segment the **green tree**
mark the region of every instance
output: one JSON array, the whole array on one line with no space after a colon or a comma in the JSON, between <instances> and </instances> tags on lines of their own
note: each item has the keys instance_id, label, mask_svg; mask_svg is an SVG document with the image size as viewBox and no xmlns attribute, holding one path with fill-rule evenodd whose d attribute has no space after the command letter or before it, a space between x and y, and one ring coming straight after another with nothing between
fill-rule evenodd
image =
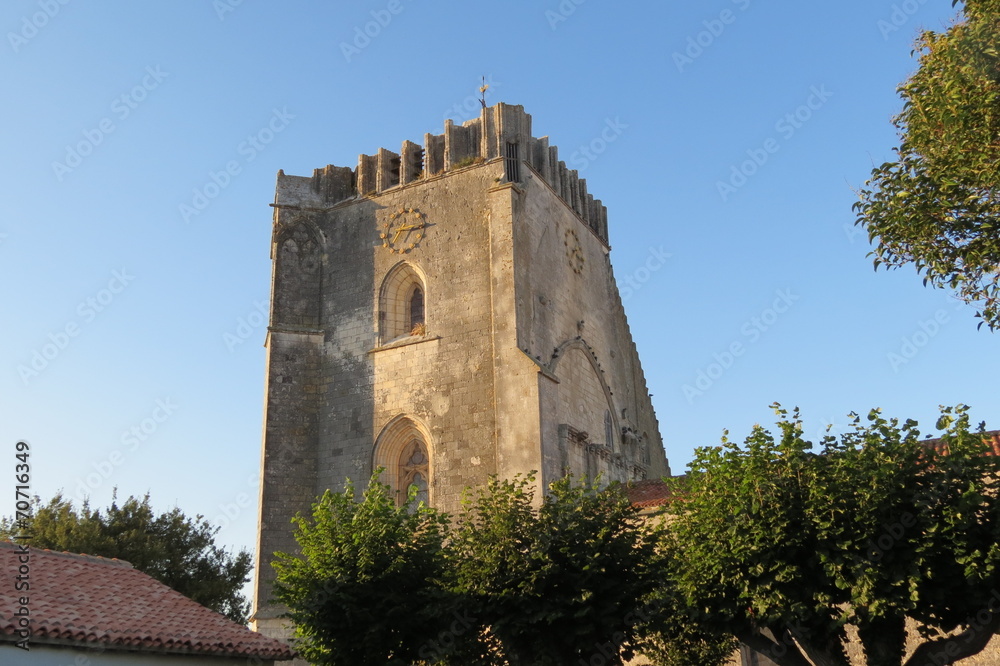
<instances>
[{"instance_id":1,"label":"green tree","mask_svg":"<svg viewBox=\"0 0 1000 666\"><path fill-rule=\"evenodd\" d=\"M481 640L463 655L462 663L505 663L513 666L593 663L620 664L634 655L650 615L645 603L655 587L656 571L652 564L655 545L654 533L638 519L637 512L617 485L602 491L594 483L575 483L568 477L553 483L535 510L532 478L517 478L507 482L494 478L465 506L448 553L457 571L457 590L466 602L466 613L477 620L481 630L463 635Z\"/></svg>"},{"instance_id":2,"label":"green tree","mask_svg":"<svg viewBox=\"0 0 1000 666\"><path fill-rule=\"evenodd\" d=\"M640 642L640 652L655 666L724 666L738 647L738 643L727 626L722 628L706 621L706 608L698 599L688 600L683 593L683 569L687 561L668 526L660 523L656 531L658 546L651 564L657 573L657 586L646 602L647 619ZM684 498L683 479L673 481L675 496Z\"/></svg>"},{"instance_id":3,"label":"green tree","mask_svg":"<svg viewBox=\"0 0 1000 666\"><path fill-rule=\"evenodd\" d=\"M875 267L895 268L911 263L924 277L924 284L954 289L962 299L980 308L978 315L994 331L1000 326L1000 158L1000 0L966 0L959 21L944 33L924 32L917 40L915 52L919 53L919 69L898 89L904 103L902 112L893 121L901 137L896 160L875 168L855 204L858 224L863 226L876 246L873 252Z\"/></svg>"},{"instance_id":4,"label":"green tree","mask_svg":"<svg viewBox=\"0 0 1000 666\"><path fill-rule=\"evenodd\" d=\"M803 438L798 416L777 407L779 438L757 425L741 447L723 438L722 446L697 450L684 499L671 504L670 539L684 560L676 580L689 608L705 609L695 619L704 630L727 632L785 666L847 666L848 625L856 628L869 666L947 664L980 651L1000 627L1000 464L987 451L982 433L971 432L965 406L944 409L938 423L948 454L921 445L916 422L887 420L872 410L865 425L855 414L852 430L838 438L826 435L817 454ZM917 622L922 643L904 663L907 617Z\"/></svg>"},{"instance_id":5,"label":"green tree","mask_svg":"<svg viewBox=\"0 0 1000 666\"><path fill-rule=\"evenodd\" d=\"M443 579L445 574L443 542L447 533L447 516L416 502L412 492L404 506L396 506L391 489L377 481L380 470L373 475L361 501L357 501L351 484L341 493L326 492L313 507L311 520L301 516L295 519L300 554L278 553L274 566L277 572L276 598L289 609L287 615L295 624L296 650L313 664L346 664L357 665L411 664L428 656L430 639L446 632L455 619Z\"/></svg>"},{"instance_id":6,"label":"green tree","mask_svg":"<svg viewBox=\"0 0 1000 666\"><path fill-rule=\"evenodd\" d=\"M193 519L187 517L177 508L159 515L154 514L147 495L141 500L130 496L120 507L115 499L106 510L92 510L86 501L78 512L70 500L58 495L44 505L36 497L31 526L31 546L126 560L136 568L199 603L243 624L248 620L249 604L241 592L242 585L248 581L252 565L250 553L244 549L234 555L215 545L214 539L219 529L198 515ZM12 518L4 518L0 523L0 537L9 538L19 532Z\"/></svg>"}]
</instances>

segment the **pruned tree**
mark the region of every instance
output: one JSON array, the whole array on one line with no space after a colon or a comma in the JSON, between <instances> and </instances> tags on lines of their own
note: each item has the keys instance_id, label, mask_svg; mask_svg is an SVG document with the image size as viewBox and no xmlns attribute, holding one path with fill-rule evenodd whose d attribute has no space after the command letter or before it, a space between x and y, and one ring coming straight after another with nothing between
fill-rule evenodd
<instances>
[{"instance_id":1,"label":"pruned tree","mask_svg":"<svg viewBox=\"0 0 1000 666\"><path fill-rule=\"evenodd\" d=\"M966 0L959 21L943 33L923 32L917 40L915 53L919 53L919 69L899 87L904 109L893 120L902 142L895 150L897 159L875 167L856 204L857 223L866 229L874 245L874 265L895 268L911 263L924 278L924 284L952 289L965 301L978 307L981 321L994 330L1000 327L1000 125L1000 0Z\"/></svg>"},{"instance_id":2,"label":"pruned tree","mask_svg":"<svg viewBox=\"0 0 1000 666\"><path fill-rule=\"evenodd\" d=\"M462 663L506 663L512 666L558 666L596 661L618 665L633 657L646 628L645 603L656 587L657 571L653 565L655 544L654 531L642 523L619 485L602 490L595 482L576 483L569 477L553 482L536 510L531 477L505 481L494 478L466 504L448 552L457 572L457 591L464 597L468 614L476 618L480 628L478 644L466 649Z\"/></svg>"},{"instance_id":3,"label":"pruned tree","mask_svg":"<svg viewBox=\"0 0 1000 666\"><path fill-rule=\"evenodd\" d=\"M741 446L724 439L721 446L697 450L684 499L671 504L670 540L683 561L676 580L688 606L702 610L694 619L703 629L728 632L783 666L847 666L848 626L856 629L869 666L948 664L981 651L1000 626L1000 606L995 591L1000 583L1000 472L997 458L988 456L983 434L970 431L966 408L945 409L938 423L945 452L921 445L916 422L887 420L874 409L865 424L854 414L853 429L840 437L826 436L816 453L804 438L798 416L775 406L780 416L778 438L757 425ZM904 662L908 618L919 628L919 646Z\"/></svg>"},{"instance_id":4,"label":"pruned tree","mask_svg":"<svg viewBox=\"0 0 1000 666\"><path fill-rule=\"evenodd\" d=\"M277 572L276 598L288 608L287 616L295 623L296 650L312 664L355 665L409 664L425 659L432 639L453 624L452 605L443 580L446 572L442 545L447 533L447 516L416 502L413 491L403 505L397 506L392 489L378 481L378 469L358 502L350 482L342 493L326 492L313 507L311 518L299 515L295 520L299 553L278 553L273 565Z\"/></svg>"}]
</instances>

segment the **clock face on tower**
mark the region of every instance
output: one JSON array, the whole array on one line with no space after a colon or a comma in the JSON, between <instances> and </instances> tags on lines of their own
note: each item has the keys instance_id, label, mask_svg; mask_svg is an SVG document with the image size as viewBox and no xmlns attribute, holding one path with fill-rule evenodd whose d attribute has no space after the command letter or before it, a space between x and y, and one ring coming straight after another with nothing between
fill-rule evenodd
<instances>
[{"instance_id":1,"label":"clock face on tower","mask_svg":"<svg viewBox=\"0 0 1000 666\"><path fill-rule=\"evenodd\" d=\"M582 271L585 263L585 259L581 245L576 231L572 229L568 229L565 233L564 244L569 265L575 273L580 274Z\"/></svg>"},{"instance_id":2,"label":"clock face on tower","mask_svg":"<svg viewBox=\"0 0 1000 666\"><path fill-rule=\"evenodd\" d=\"M379 234L383 247L388 249L390 253L407 253L416 248L423 237L426 227L426 216L417 209L401 207L389 216L388 220L382 224Z\"/></svg>"}]
</instances>

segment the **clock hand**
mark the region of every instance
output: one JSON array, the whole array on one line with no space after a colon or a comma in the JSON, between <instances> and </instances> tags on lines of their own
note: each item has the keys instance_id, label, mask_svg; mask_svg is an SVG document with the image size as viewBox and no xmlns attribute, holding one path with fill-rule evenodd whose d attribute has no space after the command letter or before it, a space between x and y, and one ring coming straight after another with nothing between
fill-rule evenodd
<instances>
[{"instance_id":1,"label":"clock hand","mask_svg":"<svg viewBox=\"0 0 1000 666\"><path fill-rule=\"evenodd\" d=\"M424 228L424 225L403 225L398 227L396 233L393 238L393 244L398 240L399 235L405 231L415 230Z\"/></svg>"}]
</instances>

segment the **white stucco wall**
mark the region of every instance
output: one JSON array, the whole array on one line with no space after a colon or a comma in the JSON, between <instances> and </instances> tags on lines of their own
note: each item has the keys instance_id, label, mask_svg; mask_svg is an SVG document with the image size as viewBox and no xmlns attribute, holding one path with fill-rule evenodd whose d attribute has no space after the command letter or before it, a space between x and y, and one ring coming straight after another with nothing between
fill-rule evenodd
<instances>
[{"instance_id":1,"label":"white stucco wall","mask_svg":"<svg viewBox=\"0 0 1000 666\"><path fill-rule=\"evenodd\" d=\"M92 650L34 644L26 651L9 644L0 644L0 664L7 666L208 666L274 666L274 661L255 658L215 658L185 655L166 655L146 654L134 652ZM278 662L285 665L290 662Z\"/></svg>"}]
</instances>

